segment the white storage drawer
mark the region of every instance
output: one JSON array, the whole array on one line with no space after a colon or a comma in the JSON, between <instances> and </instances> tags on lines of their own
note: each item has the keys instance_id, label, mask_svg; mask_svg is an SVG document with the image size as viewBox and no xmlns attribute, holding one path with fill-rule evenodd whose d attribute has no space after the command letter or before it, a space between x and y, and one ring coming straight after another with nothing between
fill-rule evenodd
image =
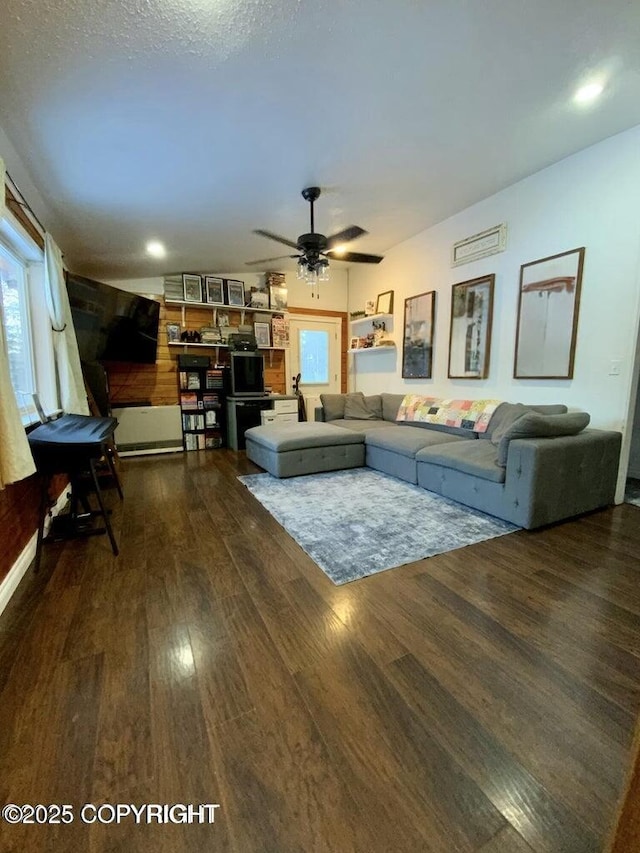
<instances>
[{"instance_id":1,"label":"white storage drawer","mask_svg":"<svg viewBox=\"0 0 640 853\"><path fill-rule=\"evenodd\" d=\"M275 423L278 418L277 414L272 410L261 410L261 425L263 425L271 423Z\"/></svg>"},{"instance_id":2,"label":"white storage drawer","mask_svg":"<svg viewBox=\"0 0 640 853\"><path fill-rule=\"evenodd\" d=\"M283 414L297 414L298 410L298 399L285 399L279 400L277 399L273 401L273 409L278 415Z\"/></svg>"},{"instance_id":3,"label":"white storage drawer","mask_svg":"<svg viewBox=\"0 0 640 853\"><path fill-rule=\"evenodd\" d=\"M277 414L277 423L292 423L298 421L298 413L294 414Z\"/></svg>"}]
</instances>

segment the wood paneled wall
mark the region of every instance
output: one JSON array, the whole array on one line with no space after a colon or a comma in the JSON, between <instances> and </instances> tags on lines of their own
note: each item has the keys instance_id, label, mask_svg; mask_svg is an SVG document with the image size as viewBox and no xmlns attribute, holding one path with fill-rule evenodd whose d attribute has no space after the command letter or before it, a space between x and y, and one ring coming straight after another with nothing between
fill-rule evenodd
<instances>
[{"instance_id":1,"label":"wood paneled wall","mask_svg":"<svg viewBox=\"0 0 640 853\"><path fill-rule=\"evenodd\" d=\"M152 365L139 365L112 363L107 365L112 405L116 406L126 403L138 403L150 405L169 405L178 403L177 368L177 355L183 351L181 347L169 347L167 341L166 324L171 322L182 323L181 307L162 303L160 310L160 327L156 363ZM271 387L274 393L287 393L291 389L285 371L284 351L272 351L265 356L265 384ZM343 318L341 349L342 373L342 391L347 392L347 353L349 332L346 313L342 312L290 307L289 313L338 317ZM185 306L185 321L187 329L198 329L210 321L209 309ZM215 360L215 348L192 348L187 352L210 355ZM228 352L221 347L218 351L220 363L228 363ZM239 313L225 306L225 311L229 311L233 324L239 321Z\"/></svg>"},{"instance_id":2,"label":"wood paneled wall","mask_svg":"<svg viewBox=\"0 0 640 853\"><path fill-rule=\"evenodd\" d=\"M38 476L34 475L17 483L8 485L4 490L0 491L0 530L2 530L2 548L0 552L0 582L4 579L38 528L38 511L40 496L40 485ZM54 498L60 495L68 481L63 477L55 477L49 494Z\"/></svg>"}]
</instances>

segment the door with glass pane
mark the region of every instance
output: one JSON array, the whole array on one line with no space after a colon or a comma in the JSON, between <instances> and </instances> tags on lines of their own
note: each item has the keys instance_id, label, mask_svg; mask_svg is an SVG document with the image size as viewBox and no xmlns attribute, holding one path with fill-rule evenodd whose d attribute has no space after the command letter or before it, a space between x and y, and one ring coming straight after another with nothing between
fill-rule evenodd
<instances>
[{"instance_id":1,"label":"door with glass pane","mask_svg":"<svg viewBox=\"0 0 640 853\"><path fill-rule=\"evenodd\" d=\"M321 393L341 393L341 371L340 348L342 322L340 318L304 316L292 317L290 319L291 363L291 372L293 376L301 373L300 389L305 399L308 419L313 420L313 408L319 404L318 398Z\"/></svg>"}]
</instances>

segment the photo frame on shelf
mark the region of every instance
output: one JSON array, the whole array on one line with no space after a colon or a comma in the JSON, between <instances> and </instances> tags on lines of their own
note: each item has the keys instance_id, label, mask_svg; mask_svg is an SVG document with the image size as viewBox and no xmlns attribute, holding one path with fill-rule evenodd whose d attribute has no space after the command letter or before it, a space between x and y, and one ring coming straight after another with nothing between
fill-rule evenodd
<instances>
[{"instance_id":1,"label":"photo frame on shelf","mask_svg":"<svg viewBox=\"0 0 640 853\"><path fill-rule=\"evenodd\" d=\"M207 304L218 305L224 305L224 282L222 278L211 276L205 276L204 283Z\"/></svg>"},{"instance_id":2,"label":"photo frame on shelf","mask_svg":"<svg viewBox=\"0 0 640 853\"><path fill-rule=\"evenodd\" d=\"M244 282L237 280L226 279L227 302L228 306L245 307Z\"/></svg>"},{"instance_id":3,"label":"photo frame on shelf","mask_svg":"<svg viewBox=\"0 0 640 853\"><path fill-rule=\"evenodd\" d=\"M573 379L582 276L584 263L585 248L581 247L524 264L520 267L520 280L514 370L513 376L517 379Z\"/></svg>"},{"instance_id":4,"label":"photo frame on shelf","mask_svg":"<svg viewBox=\"0 0 640 853\"><path fill-rule=\"evenodd\" d=\"M267 348L271 347L270 323L262 322L254 322L254 332L258 348Z\"/></svg>"},{"instance_id":5,"label":"photo frame on shelf","mask_svg":"<svg viewBox=\"0 0 640 853\"><path fill-rule=\"evenodd\" d=\"M202 278L200 275L190 274L183 274L182 278L183 282L183 293L184 301L189 302L203 302L202 283Z\"/></svg>"},{"instance_id":6,"label":"photo frame on shelf","mask_svg":"<svg viewBox=\"0 0 640 853\"><path fill-rule=\"evenodd\" d=\"M358 336L354 336L350 338L349 350L350 348L350 350L359 349L360 339Z\"/></svg>"},{"instance_id":7,"label":"photo frame on shelf","mask_svg":"<svg viewBox=\"0 0 640 853\"><path fill-rule=\"evenodd\" d=\"M270 308L273 310L279 310L286 311L288 304L288 291L287 287L280 285L269 285L269 296Z\"/></svg>"},{"instance_id":8,"label":"photo frame on shelf","mask_svg":"<svg viewBox=\"0 0 640 853\"><path fill-rule=\"evenodd\" d=\"M167 339L168 343L175 343L180 341L180 328L181 328L179 323L166 323Z\"/></svg>"},{"instance_id":9,"label":"photo frame on shelf","mask_svg":"<svg viewBox=\"0 0 640 853\"><path fill-rule=\"evenodd\" d=\"M495 274L490 275L454 284L452 290L449 348L448 378L484 379L488 377L490 354Z\"/></svg>"},{"instance_id":10,"label":"photo frame on shelf","mask_svg":"<svg viewBox=\"0 0 640 853\"><path fill-rule=\"evenodd\" d=\"M433 345L435 312L435 291L430 291L405 299L402 370L402 378L432 378Z\"/></svg>"},{"instance_id":11,"label":"photo frame on shelf","mask_svg":"<svg viewBox=\"0 0 640 853\"><path fill-rule=\"evenodd\" d=\"M393 300L394 290L380 293L377 297L375 311L376 314L393 314Z\"/></svg>"}]
</instances>

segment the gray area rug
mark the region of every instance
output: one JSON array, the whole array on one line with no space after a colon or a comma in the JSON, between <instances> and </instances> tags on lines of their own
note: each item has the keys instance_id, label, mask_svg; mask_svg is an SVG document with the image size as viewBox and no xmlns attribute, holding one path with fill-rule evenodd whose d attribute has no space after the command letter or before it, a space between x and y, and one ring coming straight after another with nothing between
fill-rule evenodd
<instances>
[{"instance_id":1,"label":"gray area rug","mask_svg":"<svg viewBox=\"0 0 640 853\"><path fill-rule=\"evenodd\" d=\"M283 479L266 474L245 475L238 478L332 580L338 585L438 554L509 533L519 528L511 524L454 502L418 487L366 468L348 470Z\"/></svg>"}]
</instances>

